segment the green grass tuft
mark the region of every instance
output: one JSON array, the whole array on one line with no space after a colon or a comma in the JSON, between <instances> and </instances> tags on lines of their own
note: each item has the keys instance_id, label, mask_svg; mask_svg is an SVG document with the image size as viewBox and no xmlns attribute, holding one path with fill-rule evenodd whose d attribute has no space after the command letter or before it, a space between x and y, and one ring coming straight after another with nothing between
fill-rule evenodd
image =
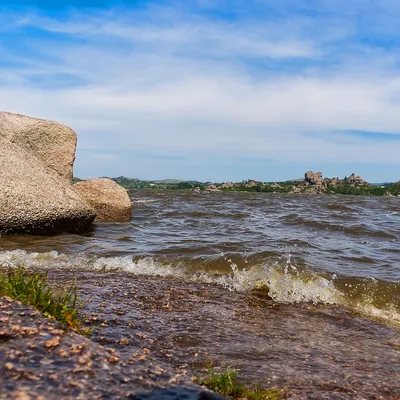
<instances>
[{"instance_id":1,"label":"green grass tuft","mask_svg":"<svg viewBox=\"0 0 400 400\"><path fill-rule=\"evenodd\" d=\"M209 389L224 396L235 399L260 400L278 400L283 398L283 390L265 390L258 386L254 387L252 390L245 388L245 386L238 381L238 376L236 370L228 367L217 373L213 367L209 367L207 376L200 380L198 380L198 383L205 386Z\"/></svg>"},{"instance_id":2,"label":"green grass tuft","mask_svg":"<svg viewBox=\"0 0 400 400\"><path fill-rule=\"evenodd\" d=\"M224 396L241 397L245 390L243 385L238 382L237 371L233 369L227 368L223 370L218 374L212 366L208 370L209 375L205 379L201 381L201 384L205 386L211 390L220 394Z\"/></svg>"},{"instance_id":3,"label":"green grass tuft","mask_svg":"<svg viewBox=\"0 0 400 400\"><path fill-rule=\"evenodd\" d=\"M65 326L69 327L81 334L88 335L90 331L81 327L81 322L78 317L80 304L77 300L77 291L76 284L63 288L56 292L47 284L47 274L41 274L29 272L23 267L11 268L6 274L0 274L0 296L7 296L34 307L48 317L58 320Z\"/></svg>"},{"instance_id":4,"label":"green grass tuft","mask_svg":"<svg viewBox=\"0 0 400 400\"><path fill-rule=\"evenodd\" d=\"M244 394L243 398L249 400L279 400L283 399L284 390L280 389L271 389L265 390L260 387L261 386L257 386L252 390L246 390Z\"/></svg>"}]
</instances>

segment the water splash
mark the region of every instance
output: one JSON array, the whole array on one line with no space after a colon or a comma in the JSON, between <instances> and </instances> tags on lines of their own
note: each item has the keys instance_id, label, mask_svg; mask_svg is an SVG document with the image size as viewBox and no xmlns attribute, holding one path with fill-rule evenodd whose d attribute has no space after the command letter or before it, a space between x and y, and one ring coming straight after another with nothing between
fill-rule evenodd
<instances>
[{"instance_id":1,"label":"water splash","mask_svg":"<svg viewBox=\"0 0 400 400\"><path fill-rule=\"evenodd\" d=\"M375 304L371 289L372 279L367 286L365 281L338 285L336 281L338 277L334 275L329 278L318 273L299 269L295 264L290 253L285 258L270 264L260 263L247 268L241 268L227 256L221 253L221 257L230 265L231 273L218 273L201 268L201 264L195 269L182 262L160 262L151 257L134 259L130 256L118 257L97 257L85 254L78 254L68 255L54 251L43 253L31 253L21 250L0 252L0 267L15 267L20 265L48 270L57 269L68 269L102 271L121 271L139 275L155 276L164 277L169 276L192 281L219 285L228 290L247 293L253 290L263 290L275 301L281 303L305 303L335 305L348 308L361 314L400 326L400 312L397 305L389 302L379 307ZM355 288L363 293L356 298L353 296Z\"/></svg>"}]
</instances>

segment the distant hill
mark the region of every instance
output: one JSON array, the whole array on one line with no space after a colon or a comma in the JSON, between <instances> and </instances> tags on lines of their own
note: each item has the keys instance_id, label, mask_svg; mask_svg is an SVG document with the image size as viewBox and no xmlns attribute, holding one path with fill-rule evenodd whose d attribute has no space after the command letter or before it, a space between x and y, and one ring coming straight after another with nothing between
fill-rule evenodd
<instances>
[{"instance_id":1,"label":"distant hill","mask_svg":"<svg viewBox=\"0 0 400 400\"><path fill-rule=\"evenodd\" d=\"M378 187L382 186L385 187L390 186L394 184L394 182L385 182L383 183L371 183L371 185L376 186L380 186Z\"/></svg>"},{"instance_id":2,"label":"distant hill","mask_svg":"<svg viewBox=\"0 0 400 400\"><path fill-rule=\"evenodd\" d=\"M152 183L159 184L168 184L166 185L174 184L178 184L182 182L183 182L183 180L173 179L165 179L163 180L159 180L151 181Z\"/></svg>"}]
</instances>

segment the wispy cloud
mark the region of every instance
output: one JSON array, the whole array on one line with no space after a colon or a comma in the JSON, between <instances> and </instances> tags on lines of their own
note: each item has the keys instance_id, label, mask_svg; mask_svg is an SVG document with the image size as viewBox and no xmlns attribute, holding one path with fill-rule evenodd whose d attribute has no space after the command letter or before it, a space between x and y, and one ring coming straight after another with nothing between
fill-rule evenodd
<instances>
[{"instance_id":1,"label":"wispy cloud","mask_svg":"<svg viewBox=\"0 0 400 400\"><path fill-rule=\"evenodd\" d=\"M377 166L388 164L399 165L400 142L390 140L389 136L398 137L400 130L400 55L398 51L400 27L390 25L400 14L400 7L393 1L356 0L352 2L303 0L274 1L270 0L236 1L198 1L189 3L176 1L148 2L142 7L110 7L106 9L86 10L76 9L61 13L48 13L43 10L6 11L0 18L8 24L1 27L3 40L0 44L0 108L59 120L79 131L79 153L96 148L99 154L106 154L99 163L93 152L85 152L86 161L77 161L77 175L109 175L113 172L126 175L177 176L187 178L225 179L216 172L206 178L210 164L226 173L225 165L236 165L227 178L248 179L249 168L234 161L262 157L274 163L303 166L308 162L321 169L326 165L336 165L339 171L344 163L373 163ZM294 168L261 173L256 162L253 173L264 180L290 178ZM148 162L140 167L124 153L129 150L137 156L148 154ZM375 137L373 143L364 135L349 135L349 131L386 132ZM116 168L114 156L121 157L121 165ZM160 155L158 164L152 154Z\"/></svg>"}]
</instances>

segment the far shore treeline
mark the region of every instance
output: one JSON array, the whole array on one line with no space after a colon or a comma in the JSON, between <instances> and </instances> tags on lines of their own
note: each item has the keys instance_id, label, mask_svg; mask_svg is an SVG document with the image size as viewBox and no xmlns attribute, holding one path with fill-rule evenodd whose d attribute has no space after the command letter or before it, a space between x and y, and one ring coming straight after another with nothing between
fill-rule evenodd
<instances>
[{"instance_id":1,"label":"far shore treeline","mask_svg":"<svg viewBox=\"0 0 400 400\"><path fill-rule=\"evenodd\" d=\"M155 180L141 180L137 178L128 178L123 176L110 178L126 189L153 189L176 190L211 191L238 192L259 192L276 193L299 194L331 194L354 195L389 196L400 196L400 182L390 183L368 183L360 177L353 174L342 179L338 178L322 178L322 173L314 173L310 171L305 174L304 180L300 179L277 182L266 182L256 181L251 179L239 182L203 182L192 180L184 181L175 179ZM75 177L74 182L80 181L80 178Z\"/></svg>"}]
</instances>

